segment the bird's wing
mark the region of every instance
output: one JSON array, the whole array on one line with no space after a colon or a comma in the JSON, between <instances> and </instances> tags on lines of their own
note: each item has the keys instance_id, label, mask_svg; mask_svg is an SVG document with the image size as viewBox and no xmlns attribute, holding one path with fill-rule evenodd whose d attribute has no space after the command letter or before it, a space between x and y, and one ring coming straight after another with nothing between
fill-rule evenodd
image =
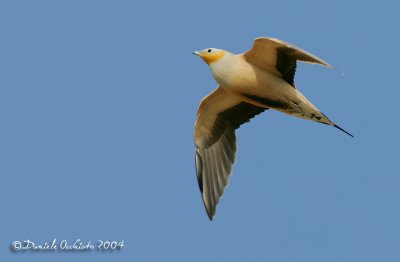
<instances>
[{"instance_id":1,"label":"bird's wing","mask_svg":"<svg viewBox=\"0 0 400 262\"><path fill-rule=\"evenodd\" d=\"M294 86L294 77L296 69L296 59L305 62L318 64L332 68L328 63L317 57L295 46L278 39L270 38L256 38L251 49L242 54L246 61L255 65L264 70L280 75L285 81Z\"/></svg>"},{"instance_id":2,"label":"bird's wing","mask_svg":"<svg viewBox=\"0 0 400 262\"><path fill-rule=\"evenodd\" d=\"M238 98L227 92L221 87L218 88L202 100L197 115L194 135L196 147L196 169L199 186L204 204L208 215L211 221L215 213L217 204L222 196L232 170L232 166L235 160L235 155L237 149L235 131L240 125L248 121L256 115L266 110L266 108L258 107L242 101Z\"/></svg>"}]
</instances>

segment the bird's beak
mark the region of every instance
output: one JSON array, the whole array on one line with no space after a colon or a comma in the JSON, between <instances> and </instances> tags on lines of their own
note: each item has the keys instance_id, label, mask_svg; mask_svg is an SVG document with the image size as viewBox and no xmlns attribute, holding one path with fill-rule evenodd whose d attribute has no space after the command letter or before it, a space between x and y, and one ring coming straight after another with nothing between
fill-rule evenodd
<instances>
[{"instance_id":1,"label":"bird's beak","mask_svg":"<svg viewBox=\"0 0 400 262\"><path fill-rule=\"evenodd\" d=\"M199 51L195 51L191 54L198 55L200 55L200 52Z\"/></svg>"}]
</instances>

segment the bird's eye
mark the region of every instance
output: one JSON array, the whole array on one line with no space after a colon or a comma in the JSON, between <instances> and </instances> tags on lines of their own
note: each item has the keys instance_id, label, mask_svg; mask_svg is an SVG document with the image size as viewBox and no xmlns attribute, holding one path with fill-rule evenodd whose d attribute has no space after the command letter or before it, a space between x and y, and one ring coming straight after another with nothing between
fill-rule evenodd
<instances>
[{"instance_id":1,"label":"bird's eye","mask_svg":"<svg viewBox=\"0 0 400 262\"><path fill-rule=\"evenodd\" d=\"M210 49L208 49L209 54L212 50Z\"/></svg>"}]
</instances>

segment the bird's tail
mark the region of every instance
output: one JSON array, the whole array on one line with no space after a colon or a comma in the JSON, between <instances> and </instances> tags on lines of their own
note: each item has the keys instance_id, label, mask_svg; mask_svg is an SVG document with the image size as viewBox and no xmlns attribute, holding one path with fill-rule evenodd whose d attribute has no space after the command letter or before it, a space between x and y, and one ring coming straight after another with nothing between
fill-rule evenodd
<instances>
[{"instance_id":1,"label":"bird's tail","mask_svg":"<svg viewBox=\"0 0 400 262\"><path fill-rule=\"evenodd\" d=\"M330 125L338 129L343 132L352 137L355 137L352 134L342 128L336 124L334 123L330 120L322 113L321 112L319 113L323 116L324 120L325 121L316 121L319 122ZM326 122L326 120L328 121L330 122Z\"/></svg>"},{"instance_id":2,"label":"bird's tail","mask_svg":"<svg viewBox=\"0 0 400 262\"><path fill-rule=\"evenodd\" d=\"M291 115L301 118L321 123L329 125L334 127L340 130L350 136L352 137L354 136L333 122L315 106L309 101L306 97L296 90L296 94L295 99L291 100L288 110L285 110L284 112Z\"/></svg>"}]
</instances>

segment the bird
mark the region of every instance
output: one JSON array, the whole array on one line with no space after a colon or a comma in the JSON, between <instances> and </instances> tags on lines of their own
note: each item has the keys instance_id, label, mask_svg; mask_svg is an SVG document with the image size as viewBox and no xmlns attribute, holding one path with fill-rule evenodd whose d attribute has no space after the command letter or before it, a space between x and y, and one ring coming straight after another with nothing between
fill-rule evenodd
<instances>
[{"instance_id":1,"label":"bird","mask_svg":"<svg viewBox=\"0 0 400 262\"><path fill-rule=\"evenodd\" d=\"M334 123L306 98L297 88L294 81L298 61L320 65L330 68L334 68L323 60L291 44L275 38L259 37L254 40L253 46L246 52L239 54L234 54L225 50L214 48L208 48L192 53L198 56L208 65L215 80L219 86L212 92L202 99L198 108L194 131L196 174L203 202L209 219L213 220L216 212L216 208L228 183L236 157L237 145L235 131L243 124L268 109L273 109L297 117L329 125L335 127L353 138L351 134Z\"/></svg>"}]
</instances>

